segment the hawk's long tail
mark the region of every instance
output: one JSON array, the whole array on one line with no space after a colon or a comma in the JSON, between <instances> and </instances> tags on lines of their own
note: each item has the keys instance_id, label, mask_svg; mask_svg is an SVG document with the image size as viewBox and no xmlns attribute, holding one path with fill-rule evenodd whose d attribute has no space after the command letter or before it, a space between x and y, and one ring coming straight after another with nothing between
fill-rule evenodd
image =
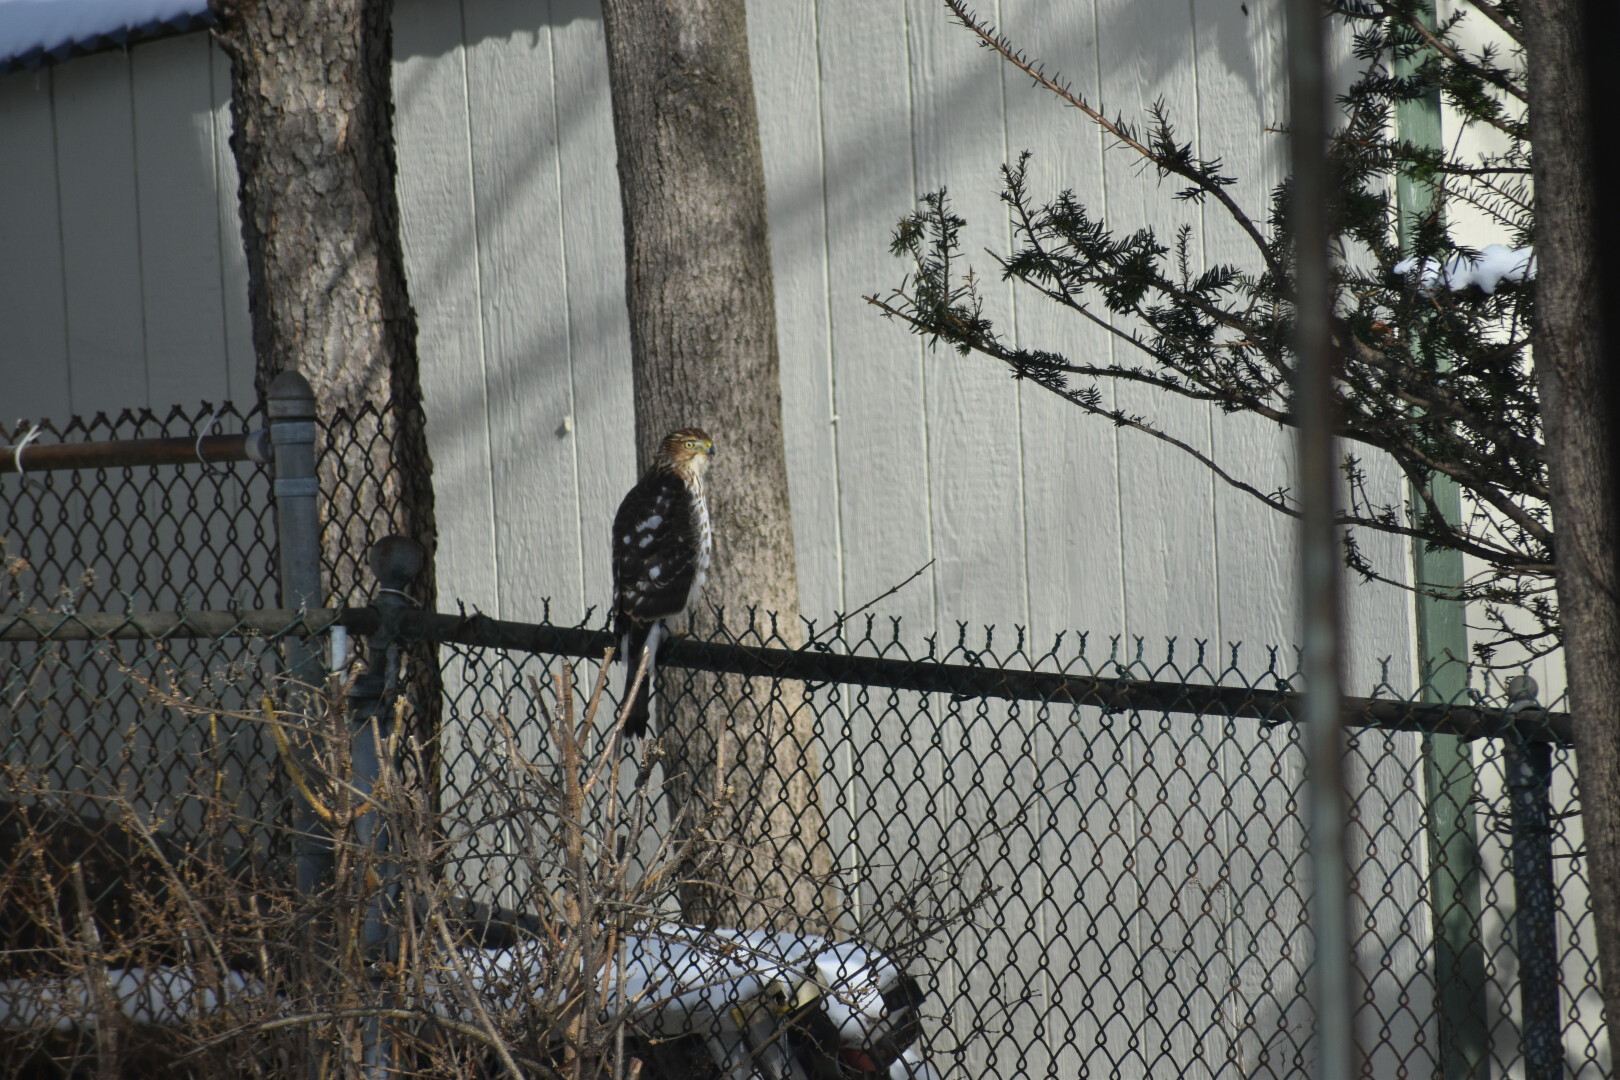
<instances>
[{"instance_id":1,"label":"hawk's long tail","mask_svg":"<svg viewBox=\"0 0 1620 1080\"><path fill-rule=\"evenodd\" d=\"M648 729L650 691L654 683L656 652L663 636L661 623L644 623L621 617L615 628L619 636L620 654L626 665L625 687L621 702L622 709L635 680L643 649L647 651L647 668L645 676L633 700L629 702L624 729L626 737L635 738L644 735Z\"/></svg>"}]
</instances>

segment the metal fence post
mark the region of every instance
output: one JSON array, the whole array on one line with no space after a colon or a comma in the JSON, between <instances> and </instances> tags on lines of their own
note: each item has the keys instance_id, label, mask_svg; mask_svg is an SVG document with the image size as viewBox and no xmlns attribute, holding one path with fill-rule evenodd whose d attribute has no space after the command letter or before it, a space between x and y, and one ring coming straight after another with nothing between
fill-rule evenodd
<instances>
[{"instance_id":1,"label":"metal fence post","mask_svg":"<svg viewBox=\"0 0 1620 1080\"><path fill-rule=\"evenodd\" d=\"M425 565L425 553L419 542L399 536L387 536L371 546L368 559L378 587L371 603L380 616L380 628L366 637L366 670L355 677L347 694L352 726L351 758L355 784L363 793L370 794L380 775L379 739L385 745L392 734L394 716L386 704L401 687L400 655L397 646L399 614L416 606L405 590ZM367 813L357 824L357 840L363 849L384 850L387 840L374 813ZM380 944L387 934L381 906L377 906L367 924L364 939L368 948ZM376 734L371 730L375 718Z\"/></svg>"},{"instance_id":2,"label":"metal fence post","mask_svg":"<svg viewBox=\"0 0 1620 1080\"><path fill-rule=\"evenodd\" d=\"M1324 20L1317 0L1290 0L1285 8L1293 180L1290 208L1294 253L1296 371L1292 409L1297 420L1303 672L1307 686L1302 713L1306 759L1306 802L1311 865L1310 921L1313 932L1318 1080L1349 1080L1361 1072L1354 1028L1357 977L1351 938L1346 843L1339 544L1334 505L1339 480L1333 431L1336 423L1329 318L1332 308L1328 210L1330 179L1327 161Z\"/></svg>"},{"instance_id":3,"label":"metal fence post","mask_svg":"<svg viewBox=\"0 0 1620 1080\"><path fill-rule=\"evenodd\" d=\"M1476 774L1468 741L1451 734L1428 733L1422 743L1428 837L1428 883L1432 924L1438 1052L1442 1080L1490 1080L1490 1066L1484 947L1482 941L1478 833L1474 804ZM1428 699L1450 704L1466 700L1468 643L1463 602L1420 591L1414 595L1419 666ZM1434 182L1401 172L1396 176L1397 232L1402 253L1412 256L1418 225L1439 210ZM1397 102L1394 112L1399 138L1436 151L1443 146L1439 87L1432 87L1416 98ZM1413 580L1432 590L1454 590L1465 579L1461 552L1434 550L1419 542L1413 545ZM1430 478L1428 495L1450 523L1462 521L1460 487L1438 473ZM1432 47L1419 50L1397 50L1391 61L1395 77L1411 78L1436 54ZM1423 0L1413 14L1430 32L1437 26L1434 0ZM1412 505L1421 505L1424 495L1412 484ZM1451 359L1441 354L1437 363L1449 368Z\"/></svg>"},{"instance_id":4,"label":"metal fence post","mask_svg":"<svg viewBox=\"0 0 1620 1080\"><path fill-rule=\"evenodd\" d=\"M1551 748L1549 741L1526 738L1526 727L1535 721L1524 714L1539 711L1536 680L1522 674L1509 681L1507 688L1511 701L1508 711L1520 720L1503 741L1511 812L1512 869L1515 886L1514 936L1520 963L1521 1050L1525 1058L1525 1080L1560 1080L1564 1074L1559 1001L1559 961L1556 927L1556 893L1552 869Z\"/></svg>"},{"instance_id":5,"label":"metal fence post","mask_svg":"<svg viewBox=\"0 0 1620 1080\"><path fill-rule=\"evenodd\" d=\"M276 500L282 607L294 609L321 608L325 599L321 578L321 532L318 507L319 485L315 467L316 405L313 389L301 374L291 370L280 375L269 386L267 397L270 437L274 453L274 494ZM288 642L289 673L304 682L313 683L319 680L318 653L300 640Z\"/></svg>"},{"instance_id":6,"label":"metal fence post","mask_svg":"<svg viewBox=\"0 0 1620 1080\"><path fill-rule=\"evenodd\" d=\"M294 370L279 374L267 390L266 403L274 462L274 482L282 607L299 610L321 607L325 598L321 580L321 536L318 504L319 486L315 463L316 401L308 380ZM331 863L330 843L320 820L310 807L300 802L295 812L297 885L304 894L317 893L328 876ZM282 642L287 675L295 682L316 686L325 673L318 650L302 637L289 636Z\"/></svg>"},{"instance_id":7,"label":"metal fence post","mask_svg":"<svg viewBox=\"0 0 1620 1080\"><path fill-rule=\"evenodd\" d=\"M363 796L371 794L381 774L380 753L392 734L394 717L388 703L401 687L400 654L396 647L400 613L416 605L405 590L425 565L425 551L418 542L404 537L387 536L373 545L367 557L377 586L371 603L380 616L380 628L366 639L366 670L354 678L347 697L352 725L351 758L355 786ZM389 916L398 896L397 867L387 856L390 840L378 813L373 809L355 821L355 841L360 852L371 852L377 861L374 867L361 858L357 872L364 874L374 869L382 884L369 898L362 938L368 964L394 959ZM365 1020L362 1054L368 1075L381 1078L387 1074L391 1052L377 1017ZM372 978L373 992L381 994L383 986L381 978Z\"/></svg>"}]
</instances>

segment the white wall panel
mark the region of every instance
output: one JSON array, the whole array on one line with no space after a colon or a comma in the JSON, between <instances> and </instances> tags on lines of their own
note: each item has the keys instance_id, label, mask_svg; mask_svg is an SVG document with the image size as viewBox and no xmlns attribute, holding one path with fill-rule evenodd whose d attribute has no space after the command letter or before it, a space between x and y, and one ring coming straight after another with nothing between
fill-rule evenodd
<instances>
[{"instance_id":1,"label":"white wall panel","mask_svg":"<svg viewBox=\"0 0 1620 1080\"><path fill-rule=\"evenodd\" d=\"M844 603L856 607L906 578L933 557L924 386L927 375L921 347L900 325L878 319L860 294L896 279L897 263L887 255L885 238L916 193L911 74L905 4L900 0L824 0L818 5L828 262L830 270L829 318L832 356L838 481ZM934 577L927 575L882 604L887 613L901 616L920 631L935 624Z\"/></svg>"},{"instance_id":2,"label":"white wall panel","mask_svg":"<svg viewBox=\"0 0 1620 1080\"><path fill-rule=\"evenodd\" d=\"M468 0L463 5L474 210L490 429L496 545L503 617L527 620L540 618L544 598L552 597L564 619L583 611L579 514L572 445L564 421L574 413L571 373L551 41L546 4L520 0Z\"/></svg>"},{"instance_id":3,"label":"white wall panel","mask_svg":"<svg viewBox=\"0 0 1620 1080\"><path fill-rule=\"evenodd\" d=\"M636 479L629 326L624 297L625 277L622 218L602 24L597 0L551 0L550 14L558 153L558 172L572 396L572 434L570 442L577 495L583 608L595 607L594 621L603 618L611 602L610 527L620 499Z\"/></svg>"},{"instance_id":4,"label":"white wall panel","mask_svg":"<svg viewBox=\"0 0 1620 1080\"><path fill-rule=\"evenodd\" d=\"M0 154L0 329L0 371L9 390L0 424L8 428L19 419L64 419L72 412L54 129L50 72L16 74L0 80L0 127L7 152Z\"/></svg>"},{"instance_id":5,"label":"white wall panel","mask_svg":"<svg viewBox=\"0 0 1620 1080\"><path fill-rule=\"evenodd\" d=\"M218 403L230 395L218 212L215 202L214 141L208 38L199 34L157 41L130 54L134 123L135 172L139 194L139 250L150 403L160 412L177 403L193 404L198 398Z\"/></svg>"},{"instance_id":6,"label":"white wall panel","mask_svg":"<svg viewBox=\"0 0 1620 1080\"><path fill-rule=\"evenodd\" d=\"M229 144L231 131L231 67L229 59L216 45L209 50L208 62L212 99L214 202L217 208L220 255L221 295L224 308L225 329L224 340L230 397L244 413L256 400L254 355L248 297L248 274L240 220L239 181L235 159Z\"/></svg>"},{"instance_id":7,"label":"white wall panel","mask_svg":"<svg viewBox=\"0 0 1620 1080\"><path fill-rule=\"evenodd\" d=\"M768 200L787 462L801 610L824 621L830 612L844 609L834 397L828 304L830 291L822 129L819 6L816 0L750 0L747 17Z\"/></svg>"},{"instance_id":8,"label":"white wall panel","mask_svg":"<svg viewBox=\"0 0 1620 1080\"><path fill-rule=\"evenodd\" d=\"M1104 332L998 280L984 247L1005 251L1010 237L997 168L1024 147L1033 150L1031 190L1043 199L1068 186L1119 230L1152 221L1164 234L1186 220L1203 255L1251 260L1246 241L1216 210L1183 206L1078 116L1015 75L928 2L798 0L752 6L751 43L767 168L795 533L805 614L822 619L884 591L933 557L933 570L882 606L906 618L909 633L954 632L957 620L1028 626L1041 645L1060 630L1089 630L1093 652L1121 632L1161 640L1269 643L1294 637L1292 528L1168 447L1097 421L982 358L929 350L861 299L896 284L907 268L886 253L888 234L922 191L946 184L968 224L963 254L984 285L988 313L1011 341L1087 357L1129 358ZM407 265L420 322L432 447L439 469L445 592L510 617L537 614L546 596L569 618L606 599L608 569L601 534L633 472L621 225L599 9L592 0L408 0L398 9L398 139ZM12 214L5 226L61 273L35 273L7 297L27 296L29 346L74 357L58 385L85 365L79 412L193 396L248 396L251 346L228 133L228 62L197 35L4 80L10 128L38 153L7 160L5 177L43 215ZM998 24L1111 113L1133 118L1161 95L1202 153L1222 156L1240 180L1233 193L1256 218L1280 172L1281 140L1261 130L1281 117L1277 13L1204 0L1069 5L1003 0ZM1272 427L1104 384L1104 401L1141 409L1268 486L1289 482L1289 438ZM1351 589L1352 684L1367 683L1390 656L1396 681L1409 667L1406 603L1386 587ZM1401 544L1373 539L1374 559L1400 574ZM1375 462L1376 484L1396 483Z\"/></svg>"},{"instance_id":9,"label":"white wall panel","mask_svg":"<svg viewBox=\"0 0 1620 1080\"><path fill-rule=\"evenodd\" d=\"M121 53L101 53L52 69L69 360L72 366L72 410L84 416L150 405L144 326L144 314L129 56Z\"/></svg>"},{"instance_id":10,"label":"white wall panel","mask_svg":"<svg viewBox=\"0 0 1620 1080\"><path fill-rule=\"evenodd\" d=\"M403 246L412 301L418 316L418 343L428 436L434 467L436 515L441 524L436 568L440 593L498 618L500 613L488 401L470 144L466 62L459 6L427 0L406 0L395 7L396 138Z\"/></svg>"}]
</instances>

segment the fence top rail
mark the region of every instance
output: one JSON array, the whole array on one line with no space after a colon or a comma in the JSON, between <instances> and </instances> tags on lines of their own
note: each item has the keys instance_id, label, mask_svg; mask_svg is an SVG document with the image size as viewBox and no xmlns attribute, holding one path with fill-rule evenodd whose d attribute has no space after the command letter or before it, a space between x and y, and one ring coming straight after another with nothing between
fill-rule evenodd
<instances>
[{"instance_id":1,"label":"fence top rail","mask_svg":"<svg viewBox=\"0 0 1620 1080\"><path fill-rule=\"evenodd\" d=\"M1303 697L1300 691L1110 676L1086 672L1048 671L851 654L814 648L795 649L678 638L660 649L660 665L715 673L1041 703L1090 706L1113 712L1133 710L1256 719L1271 726L1295 723ZM63 641L309 635L340 627L361 634L387 633L439 643L598 660L617 642L607 630L502 621L479 614L449 614L406 610L391 615L371 606L340 609L101 613L26 613L0 617L0 641ZM1469 704L1414 703L1394 698L1345 697L1343 716L1347 726L1456 735L1471 739L1514 736L1523 740L1570 744L1570 714L1536 708L1517 712Z\"/></svg>"},{"instance_id":2,"label":"fence top rail","mask_svg":"<svg viewBox=\"0 0 1620 1080\"><path fill-rule=\"evenodd\" d=\"M89 442L41 443L25 442L0 447L0 474L5 473L170 465L247 461L263 464L272 460L267 430L261 429L247 433L113 440Z\"/></svg>"},{"instance_id":3,"label":"fence top rail","mask_svg":"<svg viewBox=\"0 0 1620 1080\"><path fill-rule=\"evenodd\" d=\"M1252 718L1274 725L1295 723L1304 696L1300 692L1241 686L1162 681L1071 672L1022 669L880 657L810 649L788 649L681 638L660 647L659 666L728 674L1001 699L1091 706L1110 711L1136 710ZM1392 698L1344 698L1344 722L1349 726L1457 735L1467 738L1495 738L1514 733L1523 740L1570 744L1570 715L1539 709L1510 714L1507 710L1464 704L1415 703ZM495 620L480 614L462 615L407 611L398 616L397 632L404 636L460 645L597 659L617 643L609 631ZM341 622L353 631L372 634L382 627L382 617L372 608L345 609Z\"/></svg>"},{"instance_id":4,"label":"fence top rail","mask_svg":"<svg viewBox=\"0 0 1620 1080\"><path fill-rule=\"evenodd\" d=\"M287 609L246 609L161 612L91 613L53 611L0 614L0 641L23 642L59 641L197 639L255 636L275 637L320 634L341 623L343 611L336 609L320 609L304 612Z\"/></svg>"}]
</instances>

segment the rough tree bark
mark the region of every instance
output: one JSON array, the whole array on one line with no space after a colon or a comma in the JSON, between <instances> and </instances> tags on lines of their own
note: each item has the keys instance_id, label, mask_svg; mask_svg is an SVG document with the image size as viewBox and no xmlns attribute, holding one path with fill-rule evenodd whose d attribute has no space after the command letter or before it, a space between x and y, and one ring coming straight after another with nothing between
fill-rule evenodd
<instances>
[{"instance_id":1,"label":"rough tree bark","mask_svg":"<svg viewBox=\"0 0 1620 1080\"><path fill-rule=\"evenodd\" d=\"M788 497L764 178L743 0L606 0L603 5L624 220L638 462L645 469L662 434L682 426L701 426L715 438L717 454L708 487L716 550L704 603L723 607L728 628L736 633L750 608L777 613L776 629L791 643L799 639L799 609ZM817 796L818 765L801 688L781 686L766 707L761 686L748 690L733 679L703 706L681 708L661 723L678 803L715 791L714 762L720 749L736 792L716 836L752 852L727 868L735 889L789 902L800 916L826 916L815 879L830 869ZM712 896L688 896L689 916L736 921L740 913ZM701 633L717 631L714 612L705 610L697 620ZM665 686L678 685L686 673L665 669ZM757 923L767 905L740 919Z\"/></svg>"},{"instance_id":2,"label":"rough tree bark","mask_svg":"<svg viewBox=\"0 0 1620 1080\"><path fill-rule=\"evenodd\" d=\"M1529 118L1534 137L1533 174L1536 195L1537 325L1534 344L1557 537L1557 587L1577 759L1588 876L1609 1030L1620 1031L1620 604L1615 581L1617 532L1612 418L1604 414L1607 399L1599 332L1597 248L1591 235L1596 209L1592 115L1586 94L1583 22L1579 0L1533 0L1522 7L1528 62Z\"/></svg>"},{"instance_id":3,"label":"rough tree bark","mask_svg":"<svg viewBox=\"0 0 1620 1080\"><path fill-rule=\"evenodd\" d=\"M399 226L392 131L391 0L213 0L218 39L232 61L232 149L237 163L258 391L261 398L270 381L283 370L299 370L313 386L327 439L320 465L328 591L340 601L368 597L372 585L365 558L369 541L392 532L416 538L429 553L419 599L428 606L434 602L433 558L435 531L431 479L418 372L415 317L408 298ZM417 697L434 721L438 669L425 649L417 659Z\"/></svg>"}]
</instances>

